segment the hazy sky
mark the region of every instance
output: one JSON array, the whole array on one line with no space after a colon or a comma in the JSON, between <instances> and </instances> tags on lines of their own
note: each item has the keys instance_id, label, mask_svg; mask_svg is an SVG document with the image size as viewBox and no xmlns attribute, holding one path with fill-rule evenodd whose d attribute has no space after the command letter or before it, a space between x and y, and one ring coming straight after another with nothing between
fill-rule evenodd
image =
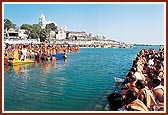
<instances>
[{"instance_id":1,"label":"hazy sky","mask_svg":"<svg viewBox=\"0 0 168 115\"><path fill-rule=\"evenodd\" d=\"M23 24L37 24L41 14L45 15L47 21L55 22L58 26L62 26L66 25L68 30L75 31L85 31L94 35L103 35L107 38L127 43L132 43L155 44L164 44L164 8L164 4L155 4L151 3L145 4L116 4L112 3L100 4L95 3L91 4L86 3L80 4L70 4L64 3L60 4L56 3L48 4L44 3L40 5L40 1L38 4L33 3L29 4L21 3L23 4L4 4L4 19L9 19L19 27Z\"/></svg>"}]
</instances>

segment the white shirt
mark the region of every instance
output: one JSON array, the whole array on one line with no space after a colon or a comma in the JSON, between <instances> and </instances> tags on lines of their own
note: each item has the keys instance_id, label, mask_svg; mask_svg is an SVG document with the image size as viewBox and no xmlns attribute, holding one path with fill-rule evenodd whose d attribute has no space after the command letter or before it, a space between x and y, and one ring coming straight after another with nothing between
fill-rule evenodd
<instances>
[{"instance_id":1,"label":"white shirt","mask_svg":"<svg viewBox=\"0 0 168 115\"><path fill-rule=\"evenodd\" d=\"M137 80L142 80L141 74L139 72L135 72L134 75L136 76Z\"/></svg>"},{"instance_id":2,"label":"white shirt","mask_svg":"<svg viewBox=\"0 0 168 115\"><path fill-rule=\"evenodd\" d=\"M149 66L153 66L154 64L154 59L149 59L148 64Z\"/></svg>"},{"instance_id":3,"label":"white shirt","mask_svg":"<svg viewBox=\"0 0 168 115\"><path fill-rule=\"evenodd\" d=\"M27 49L22 49L22 51L23 55L27 55Z\"/></svg>"}]
</instances>

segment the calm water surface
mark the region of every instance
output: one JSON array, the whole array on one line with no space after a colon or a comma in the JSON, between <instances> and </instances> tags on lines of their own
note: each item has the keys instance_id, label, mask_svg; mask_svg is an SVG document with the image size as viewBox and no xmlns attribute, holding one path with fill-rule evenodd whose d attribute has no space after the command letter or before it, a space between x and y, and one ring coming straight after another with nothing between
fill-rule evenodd
<instances>
[{"instance_id":1,"label":"calm water surface","mask_svg":"<svg viewBox=\"0 0 168 115\"><path fill-rule=\"evenodd\" d=\"M80 52L74 53L68 53L68 59L64 61L65 60L59 60L56 62L48 62L36 63L25 65L4 67L4 110L7 111L102 111L107 103L107 96L115 90L119 90L120 89L118 85L114 83L114 77L120 76L125 77L125 76L130 68L135 57L138 52L143 48L154 48L158 51L159 46L138 46L133 49L116 49L108 48L110 49L96 48L86 48L80 49Z\"/></svg>"}]
</instances>

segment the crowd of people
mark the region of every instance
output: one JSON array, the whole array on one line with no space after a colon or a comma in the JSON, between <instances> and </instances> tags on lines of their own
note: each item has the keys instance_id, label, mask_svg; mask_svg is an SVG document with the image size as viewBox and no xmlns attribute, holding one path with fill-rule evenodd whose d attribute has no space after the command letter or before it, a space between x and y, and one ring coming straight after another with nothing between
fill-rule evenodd
<instances>
[{"instance_id":1,"label":"crowd of people","mask_svg":"<svg viewBox=\"0 0 168 115\"><path fill-rule=\"evenodd\" d=\"M111 110L116 111L163 111L165 110L164 105L164 95L165 89L164 78L165 80L164 68L165 64L164 63L164 49L162 45L160 45L159 51L155 51L155 50L151 48L147 50L148 49L142 49L137 55L131 67L127 74L122 87L121 89L121 93L115 92L111 93L108 97L109 106Z\"/></svg>"},{"instance_id":2,"label":"crowd of people","mask_svg":"<svg viewBox=\"0 0 168 115\"><path fill-rule=\"evenodd\" d=\"M71 45L67 44L66 43L61 45L53 43L54 44L49 44L49 43L45 41L45 42L38 44L32 44L34 43L28 44L5 44L4 53L4 64L7 65L10 60L21 60L23 61L27 59L28 58L37 61L43 60L42 59L47 61L48 60L57 60L57 59L54 55L58 53L63 53L65 57L66 58L67 58L65 54L67 53L65 52L78 52L79 50L79 46L75 45Z\"/></svg>"},{"instance_id":3,"label":"crowd of people","mask_svg":"<svg viewBox=\"0 0 168 115\"><path fill-rule=\"evenodd\" d=\"M108 98L109 105L111 110L116 111L164 111L165 109L164 103L165 97L164 98L165 89L165 85L164 78L165 80L164 67L165 66L164 59L164 49L162 45L161 44L158 52L151 48L149 49L142 49L137 55L134 61L133 62L131 67L126 76L120 93L114 92L109 95ZM62 53L71 52L75 52L79 51L79 46L71 46L68 44L59 45L57 44L50 44L46 42L44 42L40 44L6 44L4 51L4 64L8 66L8 60L15 60L13 59L21 60L25 60L28 56L30 60L31 59L38 61L42 59L42 55L44 55L44 60L58 60L54 57L50 57L53 55L62 52Z\"/></svg>"}]
</instances>

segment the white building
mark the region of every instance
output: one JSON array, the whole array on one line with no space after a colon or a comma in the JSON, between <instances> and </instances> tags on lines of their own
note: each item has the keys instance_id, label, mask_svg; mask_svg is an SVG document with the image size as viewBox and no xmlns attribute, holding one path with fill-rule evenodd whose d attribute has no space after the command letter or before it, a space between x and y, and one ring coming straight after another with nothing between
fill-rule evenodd
<instances>
[{"instance_id":1,"label":"white building","mask_svg":"<svg viewBox=\"0 0 168 115\"><path fill-rule=\"evenodd\" d=\"M42 29L44 29L46 25L52 23L51 21L46 21L44 14L41 14L40 18L39 16L39 23Z\"/></svg>"},{"instance_id":2,"label":"white building","mask_svg":"<svg viewBox=\"0 0 168 115\"><path fill-rule=\"evenodd\" d=\"M23 33L25 33L25 30L24 29L20 29L18 30L19 34L18 37L21 39L27 39L28 37L28 35Z\"/></svg>"},{"instance_id":3,"label":"white building","mask_svg":"<svg viewBox=\"0 0 168 115\"><path fill-rule=\"evenodd\" d=\"M56 27L57 26L58 27L58 31L56 34L55 31L51 31L50 33L49 40L51 37L51 39L55 38L59 40L62 40L66 38L66 36L67 26L65 25L63 29L61 25L60 29L57 24L54 23ZM45 26L48 24L53 23L51 21L46 21L44 14L40 14L42 15L39 17L39 23L42 29L45 29Z\"/></svg>"},{"instance_id":4,"label":"white building","mask_svg":"<svg viewBox=\"0 0 168 115\"><path fill-rule=\"evenodd\" d=\"M11 28L7 31L6 29L4 32L4 39L27 39L28 35L23 33L26 31L23 29L16 30L12 28Z\"/></svg>"},{"instance_id":5,"label":"white building","mask_svg":"<svg viewBox=\"0 0 168 115\"><path fill-rule=\"evenodd\" d=\"M63 40L66 38L66 33L64 29L60 28L58 31L58 33L56 35L56 39Z\"/></svg>"},{"instance_id":6,"label":"white building","mask_svg":"<svg viewBox=\"0 0 168 115\"><path fill-rule=\"evenodd\" d=\"M87 33L83 31L79 32L73 31L68 31L67 34L68 32L68 36L67 37L71 39L82 40L83 40L88 37Z\"/></svg>"}]
</instances>

